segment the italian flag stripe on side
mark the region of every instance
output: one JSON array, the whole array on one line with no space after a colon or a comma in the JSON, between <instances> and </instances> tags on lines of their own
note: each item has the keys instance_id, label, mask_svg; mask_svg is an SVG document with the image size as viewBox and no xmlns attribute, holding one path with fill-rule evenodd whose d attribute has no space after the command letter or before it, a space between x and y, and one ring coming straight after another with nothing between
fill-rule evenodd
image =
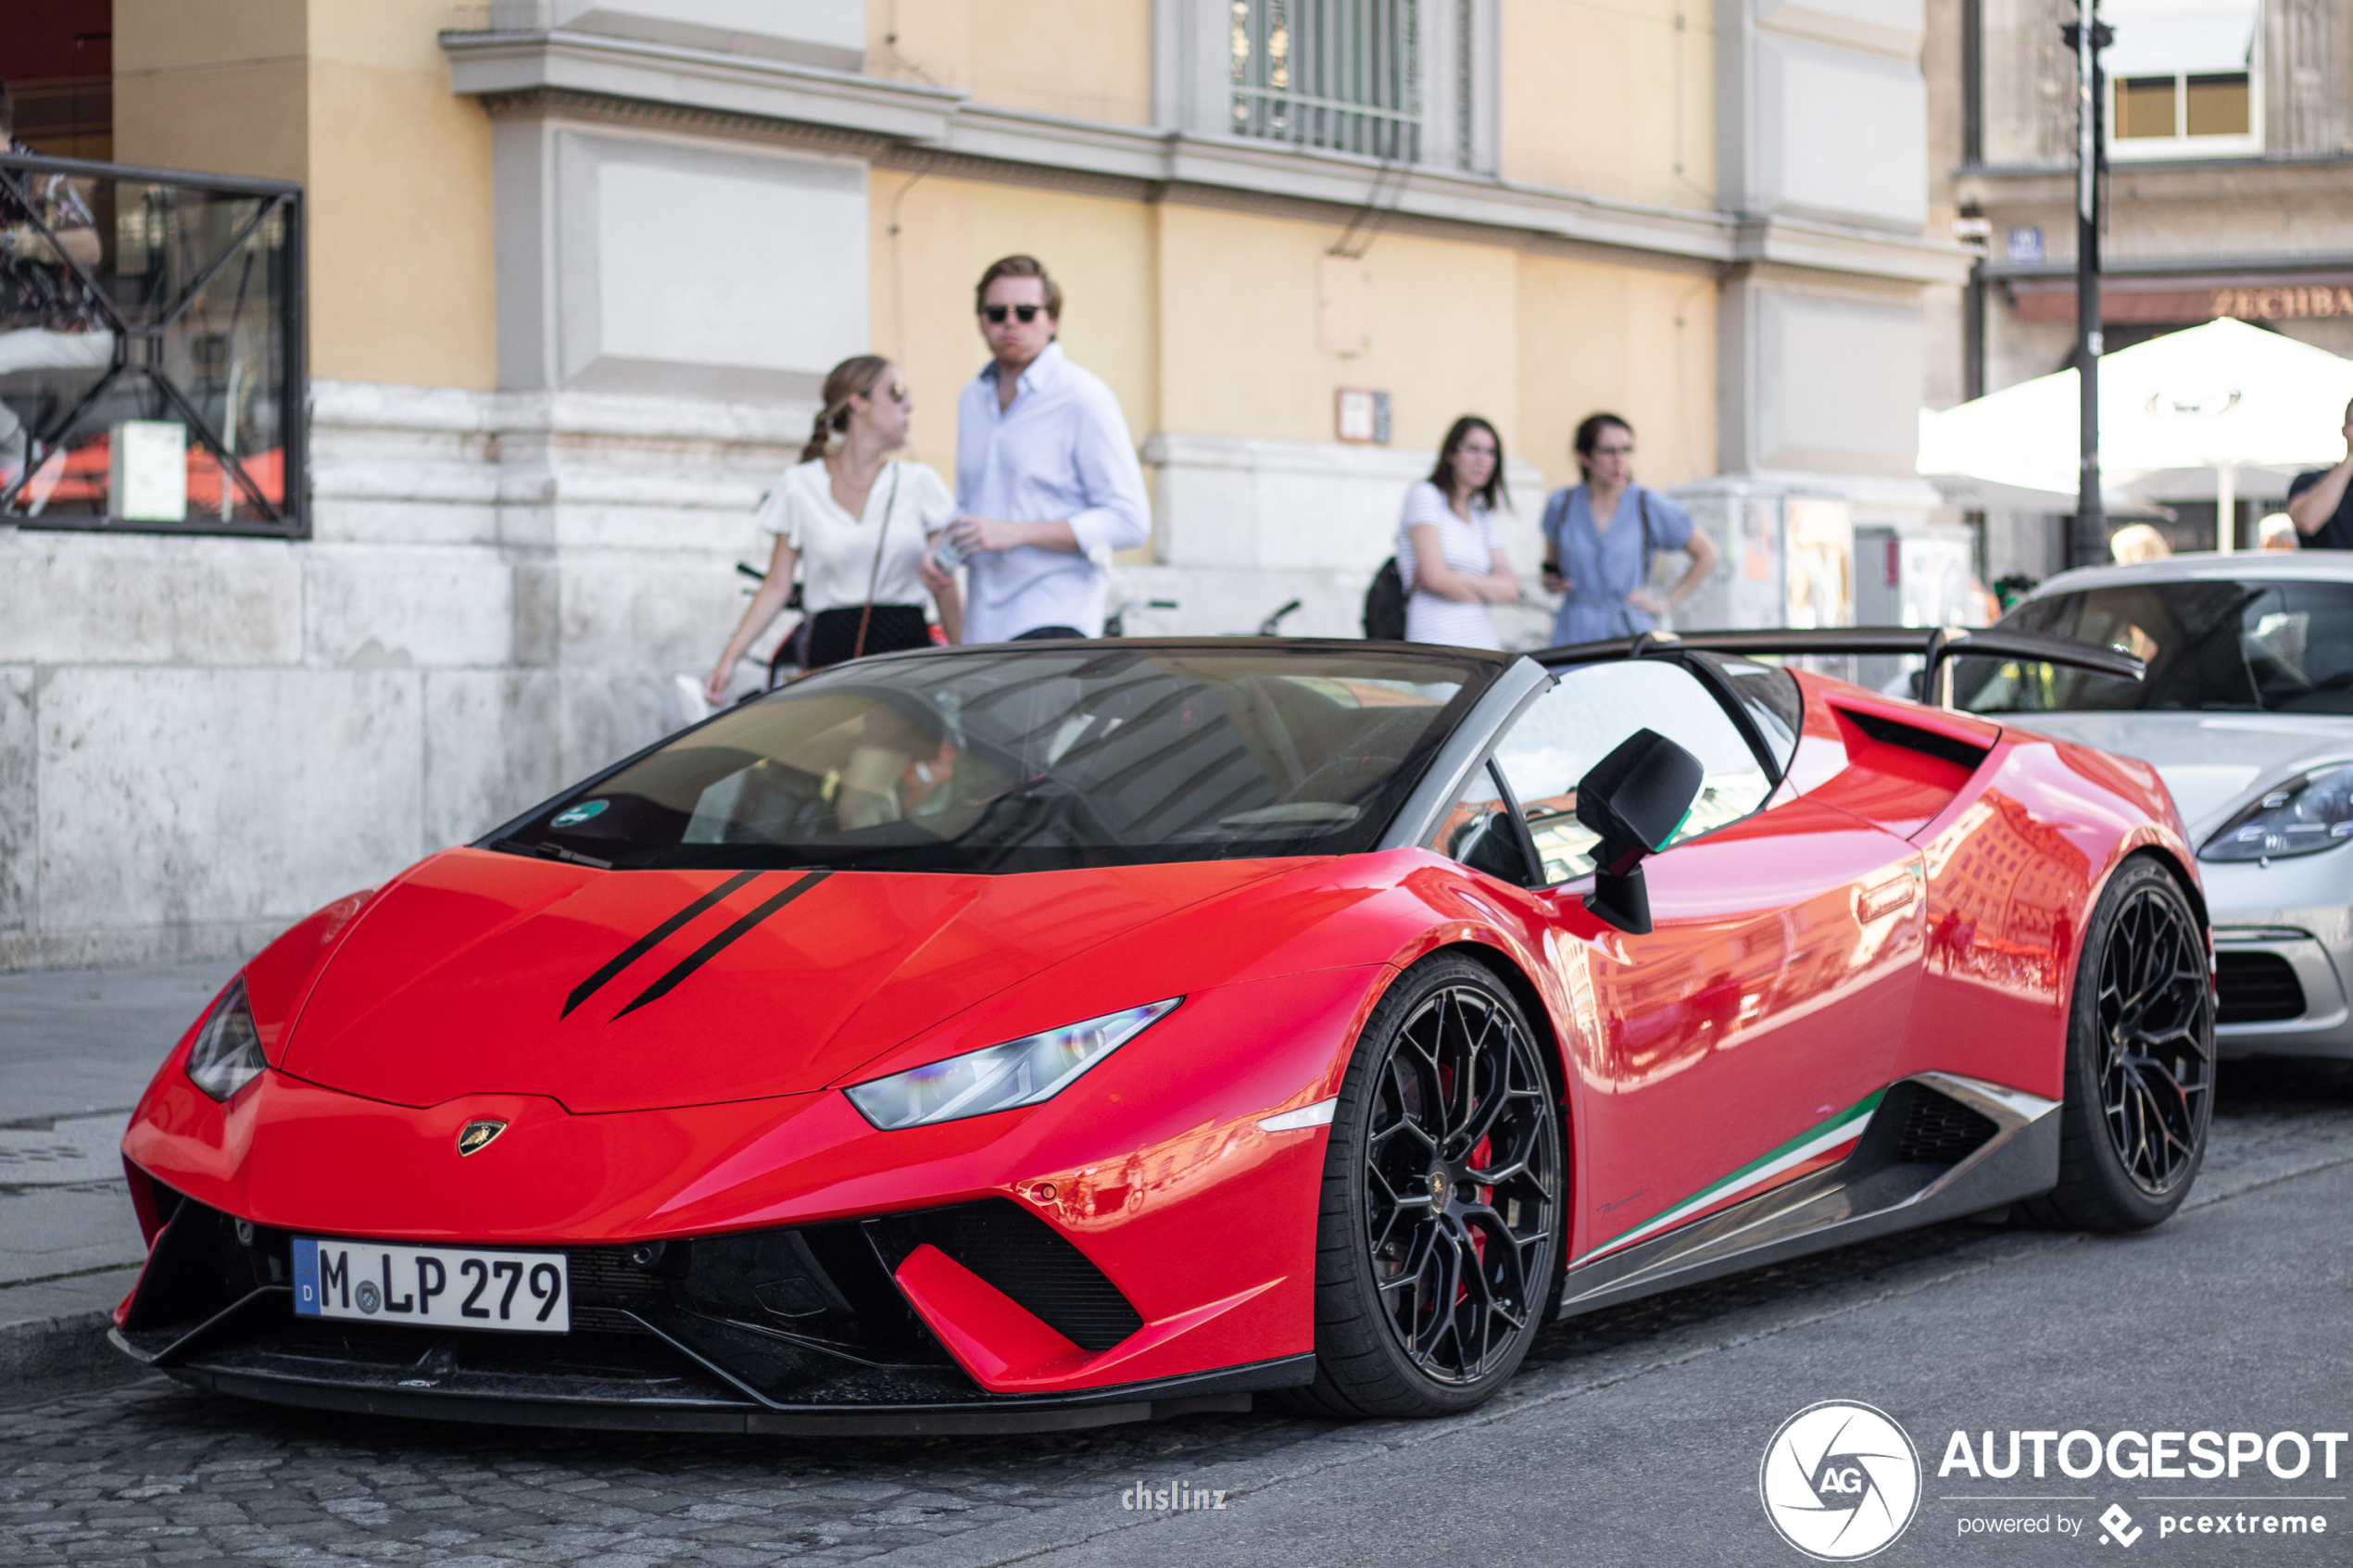
<instances>
[{"instance_id":1,"label":"italian flag stripe on side","mask_svg":"<svg viewBox=\"0 0 2353 1568\"><path fill-rule=\"evenodd\" d=\"M1752 1195L1779 1177L1801 1173L1799 1167L1818 1167L1843 1156L1862 1136L1886 1092L1883 1088L1617 1236L1573 1261L1571 1267L1596 1260Z\"/></svg>"}]
</instances>

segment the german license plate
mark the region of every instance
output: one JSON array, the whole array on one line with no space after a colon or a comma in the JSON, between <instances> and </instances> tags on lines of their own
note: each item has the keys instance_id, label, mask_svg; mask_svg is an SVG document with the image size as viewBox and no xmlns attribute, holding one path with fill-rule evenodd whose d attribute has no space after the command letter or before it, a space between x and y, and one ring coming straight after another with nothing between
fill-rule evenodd
<instances>
[{"instance_id":1,"label":"german license plate","mask_svg":"<svg viewBox=\"0 0 2353 1568\"><path fill-rule=\"evenodd\" d=\"M401 1324L545 1333L569 1332L568 1259L560 1252L375 1243L299 1237L292 1239L296 1315Z\"/></svg>"}]
</instances>

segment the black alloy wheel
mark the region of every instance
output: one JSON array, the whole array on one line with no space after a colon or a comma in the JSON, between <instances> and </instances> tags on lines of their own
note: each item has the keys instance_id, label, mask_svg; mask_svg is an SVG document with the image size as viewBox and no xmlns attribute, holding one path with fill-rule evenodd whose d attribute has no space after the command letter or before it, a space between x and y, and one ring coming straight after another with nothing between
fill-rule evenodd
<instances>
[{"instance_id":1,"label":"black alloy wheel","mask_svg":"<svg viewBox=\"0 0 2353 1568\"><path fill-rule=\"evenodd\" d=\"M1331 1125L1318 1235L1316 1381L1302 1402L1330 1414L1414 1416L1453 1413L1483 1402L1512 1375L1534 1338L1562 1268L1565 1166L1560 1105L1519 1006L1482 964L1449 954L1421 964L1393 984L1365 1028Z\"/></svg>"},{"instance_id":2,"label":"black alloy wheel","mask_svg":"<svg viewBox=\"0 0 2353 1568\"><path fill-rule=\"evenodd\" d=\"M2155 859L2141 856L2120 868L2093 916L2079 966L2070 1021L2059 1186L2028 1209L2045 1223L2111 1232L2145 1228L2167 1218L2185 1197L2201 1163L2211 1115L2214 1077L2214 997L2205 935L2174 875Z\"/></svg>"},{"instance_id":3,"label":"black alloy wheel","mask_svg":"<svg viewBox=\"0 0 2353 1568\"><path fill-rule=\"evenodd\" d=\"M2110 1143L2127 1174L2143 1195L2160 1198L2189 1175L2202 1148L2212 1085L2210 983L2202 939L2180 909L2150 885L2135 889L2117 915L2114 938L2103 954L2095 1005L2100 1031L2102 1109Z\"/></svg>"}]
</instances>

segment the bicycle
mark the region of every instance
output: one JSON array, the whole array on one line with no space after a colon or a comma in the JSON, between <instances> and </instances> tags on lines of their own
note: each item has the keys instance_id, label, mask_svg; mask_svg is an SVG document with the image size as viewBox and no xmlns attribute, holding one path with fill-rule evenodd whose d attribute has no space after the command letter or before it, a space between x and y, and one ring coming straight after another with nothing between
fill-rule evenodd
<instances>
[{"instance_id":1,"label":"bicycle","mask_svg":"<svg viewBox=\"0 0 2353 1568\"><path fill-rule=\"evenodd\" d=\"M1281 621L1302 608L1302 601L1294 597L1277 608L1259 623L1255 635L1263 637L1279 636Z\"/></svg>"},{"instance_id":2,"label":"bicycle","mask_svg":"<svg viewBox=\"0 0 2353 1568\"><path fill-rule=\"evenodd\" d=\"M1160 610L1174 610L1180 608L1178 601L1159 598L1144 599L1131 598L1124 601L1105 618L1102 634L1105 638L1117 638L1126 636L1125 621L1128 613L1139 608Z\"/></svg>"}]
</instances>

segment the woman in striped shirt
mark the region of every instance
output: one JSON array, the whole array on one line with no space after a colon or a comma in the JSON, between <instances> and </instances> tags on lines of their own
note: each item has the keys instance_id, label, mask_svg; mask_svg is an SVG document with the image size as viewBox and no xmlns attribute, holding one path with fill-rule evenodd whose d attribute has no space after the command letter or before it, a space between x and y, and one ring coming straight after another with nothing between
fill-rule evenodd
<instances>
[{"instance_id":1,"label":"woman in striped shirt","mask_svg":"<svg viewBox=\"0 0 2353 1568\"><path fill-rule=\"evenodd\" d=\"M1489 420L1466 414L1450 427L1430 477L1408 491L1396 557L1409 594L1406 608L1406 640L1493 649L1502 646L1488 606L1518 601L1522 589L1504 550L1496 544L1492 512L1509 502L1503 477L1504 454L1501 439Z\"/></svg>"}]
</instances>

